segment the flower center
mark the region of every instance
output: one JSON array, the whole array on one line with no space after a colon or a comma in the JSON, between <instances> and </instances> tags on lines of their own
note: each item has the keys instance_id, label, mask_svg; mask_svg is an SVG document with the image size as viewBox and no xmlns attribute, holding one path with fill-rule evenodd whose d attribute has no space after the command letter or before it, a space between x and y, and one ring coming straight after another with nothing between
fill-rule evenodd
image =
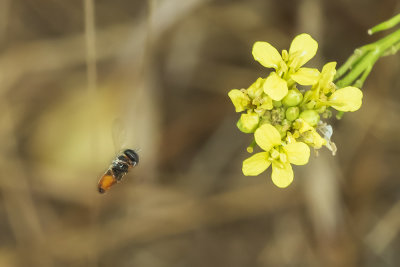
<instances>
[{"instance_id":1,"label":"flower center","mask_svg":"<svg viewBox=\"0 0 400 267\"><path fill-rule=\"evenodd\" d=\"M280 154L276 149L272 149L272 152L271 150L270 154L273 160L274 159L275 160L279 158Z\"/></svg>"}]
</instances>

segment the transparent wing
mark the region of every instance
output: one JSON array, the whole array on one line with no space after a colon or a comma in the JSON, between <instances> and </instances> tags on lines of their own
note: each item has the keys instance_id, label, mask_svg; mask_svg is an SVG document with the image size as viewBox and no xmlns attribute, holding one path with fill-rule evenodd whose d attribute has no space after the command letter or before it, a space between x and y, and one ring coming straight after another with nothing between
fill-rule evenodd
<instances>
[{"instance_id":1,"label":"transparent wing","mask_svg":"<svg viewBox=\"0 0 400 267\"><path fill-rule=\"evenodd\" d=\"M114 147L115 152L117 153L122 150L128 148L127 145L127 134L126 129L124 126L123 120L121 118L117 118L113 121L112 128L112 136Z\"/></svg>"}]
</instances>

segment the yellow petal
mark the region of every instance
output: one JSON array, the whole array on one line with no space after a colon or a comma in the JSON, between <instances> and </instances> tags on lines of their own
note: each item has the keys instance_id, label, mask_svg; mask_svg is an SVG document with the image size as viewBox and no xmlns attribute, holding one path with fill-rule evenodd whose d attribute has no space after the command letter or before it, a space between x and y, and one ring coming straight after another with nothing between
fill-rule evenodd
<instances>
[{"instance_id":1,"label":"yellow petal","mask_svg":"<svg viewBox=\"0 0 400 267\"><path fill-rule=\"evenodd\" d=\"M312 146L316 149L318 149L322 147L322 145L326 145L327 143L327 141L323 138L314 130L313 132L312 130L312 136L313 142Z\"/></svg>"},{"instance_id":2,"label":"yellow petal","mask_svg":"<svg viewBox=\"0 0 400 267\"><path fill-rule=\"evenodd\" d=\"M298 165L303 165L307 164L309 159L310 153L310 148L305 143L301 142L295 142L297 143L292 143L285 146L284 145L284 149L286 152L290 163Z\"/></svg>"},{"instance_id":3,"label":"yellow petal","mask_svg":"<svg viewBox=\"0 0 400 267\"><path fill-rule=\"evenodd\" d=\"M263 85L265 81L266 80L262 78L258 78L247 90L248 95L253 99L262 95L263 91Z\"/></svg>"},{"instance_id":4,"label":"yellow petal","mask_svg":"<svg viewBox=\"0 0 400 267\"><path fill-rule=\"evenodd\" d=\"M293 171L291 166L290 163L282 164L284 163L278 162L280 163L273 162L272 165L272 180L275 185L281 188L284 188L288 186L292 183L293 179Z\"/></svg>"},{"instance_id":5,"label":"yellow petal","mask_svg":"<svg viewBox=\"0 0 400 267\"><path fill-rule=\"evenodd\" d=\"M242 170L244 175L249 176L256 176L263 172L269 167L271 163L268 159L268 153L266 152L260 152L243 161Z\"/></svg>"},{"instance_id":6,"label":"yellow petal","mask_svg":"<svg viewBox=\"0 0 400 267\"><path fill-rule=\"evenodd\" d=\"M300 134L310 130L311 130L315 129L307 123L307 122L300 118L298 119L297 119L294 125L296 130L297 129L298 129Z\"/></svg>"},{"instance_id":7,"label":"yellow petal","mask_svg":"<svg viewBox=\"0 0 400 267\"><path fill-rule=\"evenodd\" d=\"M295 37L291 44L289 51L289 62L290 62L289 66L292 68L297 69L299 68L311 59L316 53L318 48L318 44L310 35L306 34L303 33Z\"/></svg>"},{"instance_id":8,"label":"yellow petal","mask_svg":"<svg viewBox=\"0 0 400 267\"><path fill-rule=\"evenodd\" d=\"M288 89L286 81L281 78L274 72L272 72L268 77L265 82L263 86L264 90L264 92L270 96L273 100L278 101L279 101L285 97L288 91Z\"/></svg>"},{"instance_id":9,"label":"yellow petal","mask_svg":"<svg viewBox=\"0 0 400 267\"><path fill-rule=\"evenodd\" d=\"M281 143L281 137L279 131L273 126L269 124L264 124L258 128L255 132L255 140L258 145L264 150L266 151L270 151L273 146L280 145Z\"/></svg>"},{"instance_id":10,"label":"yellow petal","mask_svg":"<svg viewBox=\"0 0 400 267\"><path fill-rule=\"evenodd\" d=\"M319 84L322 89L329 89L334 77L336 73L336 62L330 62L326 64L325 64L321 72ZM324 94L325 93L329 92L329 90L324 90Z\"/></svg>"},{"instance_id":11,"label":"yellow petal","mask_svg":"<svg viewBox=\"0 0 400 267\"><path fill-rule=\"evenodd\" d=\"M264 67L277 69L279 66L282 59L279 53L273 46L266 42L262 42L258 41L253 46L252 52L254 59L264 66Z\"/></svg>"},{"instance_id":12,"label":"yellow petal","mask_svg":"<svg viewBox=\"0 0 400 267\"><path fill-rule=\"evenodd\" d=\"M260 108L267 110L272 110L273 108L273 102L271 98L269 96L265 95L264 96L262 99L262 105L261 103Z\"/></svg>"},{"instance_id":13,"label":"yellow petal","mask_svg":"<svg viewBox=\"0 0 400 267\"><path fill-rule=\"evenodd\" d=\"M357 88L353 87L346 87L335 91L329 98L329 104L334 108L340 111L345 111L343 112L351 111L355 111L359 109L361 107L363 94L361 90Z\"/></svg>"},{"instance_id":14,"label":"yellow petal","mask_svg":"<svg viewBox=\"0 0 400 267\"><path fill-rule=\"evenodd\" d=\"M316 69L312 68L300 68L297 72L291 75L291 78L295 81L301 85L313 85L318 82L320 76L320 72Z\"/></svg>"},{"instance_id":15,"label":"yellow petal","mask_svg":"<svg viewBox=\"0 0 400 267\"><path fill-rule=\"evenodd\" d=\"M235 108L236 112L240 112L245 110L248 105L250 104L250 100L247 95L246 95L241 91L237 89L232 89L228 94Z\"/></svg>"},{"instance_id":16,"label":"yellow petal","mask_svg":"<svg viewBox=\"0 0 400 267\"><path fill-rule=\"evenodd\" d=\"M259 117L257 113L253 112L249 113L242 114L238 122L237 121L237 126L239 129L240 130L245 133L253 133L257 127L259 123Z\"/></svg>"}]
</instances>

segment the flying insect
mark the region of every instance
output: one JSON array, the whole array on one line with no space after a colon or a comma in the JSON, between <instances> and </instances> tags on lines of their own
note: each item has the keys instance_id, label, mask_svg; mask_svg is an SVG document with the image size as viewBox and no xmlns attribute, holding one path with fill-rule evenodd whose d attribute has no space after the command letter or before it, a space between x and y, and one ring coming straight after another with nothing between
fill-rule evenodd
<instances>
[{"instance_id":1,"label":"flying insect","mask_svg":"<svg viewBox=\"0 0 400 267\"><path fill-rule=\"evenodd\" d=\"M117 154L116 158L114 159L109 167L99 181L98 185L98 189L99 193L104 193L110 189L114 184L119 183L122 179L129 171L131 169L136 166L139 162L139 155L135 151L130 149L126 149Z\"/></svg>"}]
</instances>

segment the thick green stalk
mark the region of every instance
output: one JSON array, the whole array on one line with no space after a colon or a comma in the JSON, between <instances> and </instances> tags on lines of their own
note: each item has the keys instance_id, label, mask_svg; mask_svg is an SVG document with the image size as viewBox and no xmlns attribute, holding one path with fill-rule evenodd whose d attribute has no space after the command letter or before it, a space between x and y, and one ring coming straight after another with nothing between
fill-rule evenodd
<instances>
[{"instance_id":1,"label":"thick green stalk","mask_svg":"<svg viewBox=\"0 0 400 267\"><path fill-rule=\"evenodd\" d=\"M349 58L338 70L334 80L338 87L354 86L360 88L361 88L372 69L377 60L381 57L395 54L400 48L400 28L398 30L375 42L364 46L355 50L353 54ZM400 23L400 14L372 28L368 32L369 34L373 34L377 32L391 28ZM339 119L343 116L344 112L338 112L336 117Z\"/></svg>"},{"instance_id":2,"label":"thick green stalk","mask_svg":"<svg viewBox=\"0 0 400 267\"><path fill-rule=\"evenodd\" d=\"M389 53L392 54L398 50L399 50L400 36L400 29L379 40L374 43L367 45L355 50L354 54L338 69L335 79L336 82L339 87L354 85L356 83L363 83L367 77L373 66L379 58ZM367 75L362 75L365 71L369 71ZM361 75L361 81L355 81Z\"/></svg>"}]
</instances>

